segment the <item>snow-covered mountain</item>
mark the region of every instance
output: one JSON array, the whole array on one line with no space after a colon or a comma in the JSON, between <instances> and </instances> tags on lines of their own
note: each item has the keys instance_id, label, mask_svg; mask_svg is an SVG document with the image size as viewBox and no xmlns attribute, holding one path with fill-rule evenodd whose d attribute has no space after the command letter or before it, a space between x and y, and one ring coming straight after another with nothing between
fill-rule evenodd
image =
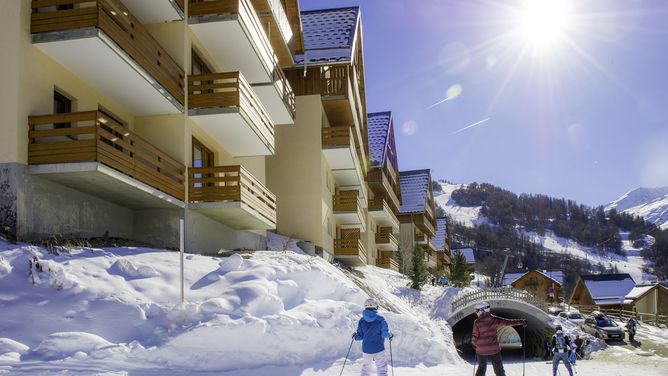
<instances>
[{"instance_id":1,"label":"snow-covered mountain","mask_svg":"<svg viewBox=\"0 0 668 376\"><path fill-rule=\"evenodd\" d=\"M643 217L645 220L653 223L664 229L668 228L668 187L660 187L658 188L639 188L626 193L618 199L606 206L606 210L616 209L618 212L622 212Z\"/></svg>"}]
</instances>

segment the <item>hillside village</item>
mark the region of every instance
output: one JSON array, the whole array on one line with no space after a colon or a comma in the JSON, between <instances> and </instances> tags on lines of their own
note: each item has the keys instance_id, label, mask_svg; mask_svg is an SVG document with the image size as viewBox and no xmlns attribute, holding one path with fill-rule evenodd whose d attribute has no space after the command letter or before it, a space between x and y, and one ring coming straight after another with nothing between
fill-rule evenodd
<instances>
[{"instance_id":1,"label":"hillside village","mask_svg":"<svg viewBox=\"0 0 668 376\"><path fill-rule=\"evenodd\" d=\"M451 303L474 291L500 291L530 302L539 312L530 317L531 358L536 357L554 322L563 323L573 335L581 328L551 314L576 310L585 315L597 311L624 322L634 315L646 327L641 334L660 347L668 343L668 287L660 281L663 256L642 257L652 248L655 234L621 226L586 239L571 238L548 226L533 229L527 222L512 237L522 238L510 246L491 246L473 233L478 226L493 232L502 227L484 204L458 202L468 187L437 180L427 159L422 169L402 170L392 108L367 109L362 16L359 7L301 11L298 0L176 1L88 0L4 1L0 24L18 58L6 71L12 79L13 109L0 107L3 131L13 136L0 139L0 305L4 318L0 328L0 374L66 374L153 375L168 369L180 374L336 374L365 299L374 296L398 331L396 365L408 375L471 371L460 332L470 330L471 306L455 310ZM608 349L602 337L590 335L597 351L590 369L614 369L604 358L632 355L619 369L631 370L645 355L654 362L645 375L662 374L668 367L662 350ZM600 212L604 222L618 217L662 233L637 216L617 214L614 205ZM618 241L617 253L597 244L612 237ZM521 347L529 346L526 334L514 334ZM518 316L522 312L508 306L497 312ZM538 375L541 361L528 366ZM508 367L519 373L518 359ZM302 330L310 342L293 333ZM455 323L453 316L469 314Z\"/></svg>"}]
</instances>

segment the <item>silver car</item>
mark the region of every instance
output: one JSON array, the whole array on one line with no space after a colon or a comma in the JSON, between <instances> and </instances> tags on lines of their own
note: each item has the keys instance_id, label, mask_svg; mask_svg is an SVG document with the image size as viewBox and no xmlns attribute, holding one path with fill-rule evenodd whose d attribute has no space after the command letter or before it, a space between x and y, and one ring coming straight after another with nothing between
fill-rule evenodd
<instances>
[{"instance_id":1,"label":"silver car","mask_svg":"<svg viewBox=\"0 0 668 376\"><path fill-rule=\"evenodd\" d=\"M597 338L605 340L614 340L623 341L625 338L625 333L623 329L613 321L603 314L599 314L597 315L593 315L585 319L583 327L584 332L592 335Z\"/></svg>"},{"instance_id":2,"label":"silver car","mask_svg":"<svg viewBox=\"0 0 668 376\"><path fill-rule=\"evenodd\" d=\"M585 321L585 317L581 314L579 312L573 311L563 311L565 312L560 312L558 316L561 318L565 319L574 323L581 327L583 326Z\"/></svg>"}]
</instances>

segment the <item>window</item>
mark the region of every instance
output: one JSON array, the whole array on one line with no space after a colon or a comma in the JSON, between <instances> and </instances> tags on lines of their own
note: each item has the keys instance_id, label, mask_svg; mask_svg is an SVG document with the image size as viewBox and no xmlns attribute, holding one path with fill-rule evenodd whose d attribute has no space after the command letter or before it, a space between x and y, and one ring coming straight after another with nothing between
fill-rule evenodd
<instances>
[{"instance_id":1,"label":"window","mask_svg":"<svg viewBox=\"0 0 668 376\"><path fill-rule=\"evenodd\" d=\"M54 114L58 114L71 113L72 111L72 100L63 94L56 90L54 90L53 105L53 110ZM67 122L68 123L54 123L54 129L71 127L71 123Z\"/></svg>"},{"instance_id":2,"label":"window","mask_svg":"<svg viewBox=\"0 0 668 376\"><path fill-rule=\"evenodd\" d=\"M193 136L192 141L192 164L194 168L206 168L214 166L214 153L195 138ZM194 178L199 179L204 177L204 174L198 173L194 174ZM201 183L195 183L193 187L201 187L204 185ZM206 186L213 186L215 183L207 183ZM206 174L207 178L213 176L213 174Z\"/></svg>"},{"instance_id":3,"label":"window","mask_svg":"<svg viewBox=\"0 0 668 376\"><path fill-rule=\"evenodd\" d=\"M212 70L202 57L198 54L196 50L191 49L191 74L193 75L208 74L212 73Z\"/></svg>"}]
</instances>

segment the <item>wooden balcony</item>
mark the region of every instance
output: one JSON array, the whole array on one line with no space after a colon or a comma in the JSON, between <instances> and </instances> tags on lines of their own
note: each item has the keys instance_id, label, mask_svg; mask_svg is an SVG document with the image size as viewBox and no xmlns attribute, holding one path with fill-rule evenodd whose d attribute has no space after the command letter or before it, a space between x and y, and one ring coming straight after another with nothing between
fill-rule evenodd
<instances>
[{"instance_id":1,"label":"wooden balcony","mask_svg":"<svg viewBox=\"0 0 668 376\"><path fill-rule=\"evenodd\" d=\"M380 258L378 259L377 260L377 266L382 268L389 269L399 272L399 265L397 261L391 258Z\"/></svg>"},{"instance_id":2,"label":"wooden balcony","mask_svg":"<svg viewBox=\"0 0 668 376\"><path fill-rule=\"evenodd\" d=\"M367 263L367 256L365 248L360 239L334 239L334 254L335 258L347 264L354 265L363 265Z\"/></svg>"},{"instance_id":3,"label":"wooden balcony","mask_svg":"<svg viewBox=\"0 0 668 376\"><path fill-rule=\"evenodd\" d=\"M326 127L322 129L322 145L323 153L331 168L337 185L346 189L356 189L360 191L365 207L367 194L362 165L360 162L352 128L348 127Z\"/></svg>"},{"instance_id":4,"label":"wooden balcony","mask_svg":"<svg viewBox=\"0 0 668 376\"><path fill-rule=\"evenodd\" d=\"M144 24L151 24L165 22L184 20L184 0L121 0L134 15Z\"/></svg>"},{"instance_id":5,"label":"wooden balcony","mask_svg":"<svg viewBox=\"0 0 668 376\"><path fill-rule=\"evenodd\" d=\"M399 198L400 190L396 177L393 185L393 180L389 179L387 175L382 168L372 168L367 174L367 179L370 189L374 191L376 195L384 197L388 199L394 213L398 213L401 206L401 202Z\"/></svg>"},{"instance_id":6,"label":"wooden balcony","mask_svg":"<svg viewBox=\"0 0 668 376\"><path fill-rule=\"evenodd\" d=\"M359 228L362 232L366 231L366 220L357 191L343 191L332 196L333 204L333 210L334 216L338 224L343 228Z\"/></svg>"},{"instance_id":7,"label":"wooden balcony","mask_svg":"<svg viewBox=\"0 0 668 376\"><path fill-rule=\"evenodd\" d=\"M38 0L32 2L31 29L33 45L105 95L124 106L134 115L146 115L176 113L182 112L185 96L183 83L184 73L181 68L150 34L137 18L118 0ZM71 9L58 10L54 5L71 6Z\"/></svg>"},{"instance_id":8,"label":"wooden balcony","mask_svg":"<svg viewBox=\"0 0 668 376\"><path fill-rule=\"evenodd\" d=\"M289 46L294 34L286 11L281 0L251 0L255 10L259 17L261 22L264 26L266 34L269 38L271 44L279 60L280 66L294 66L294 60Z\"/></svg>"},{"instance_id":9,"label":"wooden balcony","mask_svg":"<svg viewBox=\"0 0 668 376\"><path fill-rule=\"evenodd\" d=\"M229 226L236 229L254 229L259 230L276 228L276 196L242 166L222 166L206 168L188 168L189 180L188 200L190 208Z\"/></svg>"},{"instance_id":10,"label":"wooden balcony","mask_svg":"<svg viewBox=\"0 0 668 376\"><path fill-rule=\"evenodd\" d=\"M233 156L247 156L270 155L274 153L274 125L257 96L240 72L228 72L199 75L189 75L188 80L188 113L193 119L200 126Z\"/></svg>"},{"instance_id":11,"label":"wooden balcony","mask_svg":"<svg viewBox=\"0 0 668 376\"><path fill-rule=\"evenodd\" d=\"M434 236L436 232L435 226L435 222L430 221L427 217L426 213L422 212L423 213L414 213L400 214L397 216L401 224L402 223L412 223L417 227L420 232L424 233L428 236Z\"/></svg>"},{"instance_id":12,"label":"wooden balcony","mask_svg":"<svg viewBox=\"0 0 668 376\"><path fill-rule=\"evenodd\" d=\"M368 169L366 153L368 149L366 138L366 111L362 101L363 95L357 85L353 65L314 66L307 68L305 77L303 68L286 70L286 74L296 95L321 95L324 109L332 126L349 126L353 128L364 171Z\"/></svg>"},{"instance_id":13,"label":"wooden balcony","mask_svg":"<svg viewBox=\"0 0 668 376\"><path fill-rule=\"evenodd\" d=\"M272 82L275 70L280 68L277 58L253 5L250 0L190 0L188 11L188 23L193 31L219 66L232 70L241 71L251 84Z\"/></svg>"},{"instance_id":14,"label":"wooden balcony","mask_svg":"<svg viewBox=\"0 0 668 376\"><path fill-rule=\"evenodd\" d=\"M423 233L419 231L415 231L414 234L414 236L415 242L422 245L422 244L426 244L427 240L428 240L424 233Z\"/></svg>"},{"instance_id":15,"label":"wooden balcony","mask_svg":"<svg viewBox=\"0 0 668 376\"><path fill-rule=\"evenodd\" d=\"M32 116L28 118L29 130L28 161L32 173L72 188L130 208L141 208L182 206L185 195L185 166L131 131L122 124L100 111L83 112L36 116Z\"/></svg>"},{"instance_id":16,"label":"wooden balcony","mask_svg":"<svg viewBox=\"0 0 668 376\"><path fill-rule=\"evenodd\" d=\"M390 251L394 252L398 251L398 241L392 232L392 228L386 227L382 227L380 231L376 233L375 238L375 242L378 249L382 251Z\"/></svg>"},{"instance_id":17,"label":"wooden balcony","mask_svg":"<svg viewBox=\"0 0 668 376\"><path fill-rule=\"evenodd\" d=\"M369 201L368 209L369 213L379 225L384 226L389 226L395 232L399 232L400 225L398 219L390 206L387 201L383 198L374 198Z\"/></svg>"},{"instance_id":18,"label":"wooden balcony","mask_svg":"<svg viewBox=\"0 0 668 376\"><path fill-rule=\"evenodd\" d=\"M423 249L428 253L432 255L432 257L436 257L434 255L436 254L437 250L432 240L428 237L426 237L426 240L420 244Z\"/></svg>"}]
</instances>

